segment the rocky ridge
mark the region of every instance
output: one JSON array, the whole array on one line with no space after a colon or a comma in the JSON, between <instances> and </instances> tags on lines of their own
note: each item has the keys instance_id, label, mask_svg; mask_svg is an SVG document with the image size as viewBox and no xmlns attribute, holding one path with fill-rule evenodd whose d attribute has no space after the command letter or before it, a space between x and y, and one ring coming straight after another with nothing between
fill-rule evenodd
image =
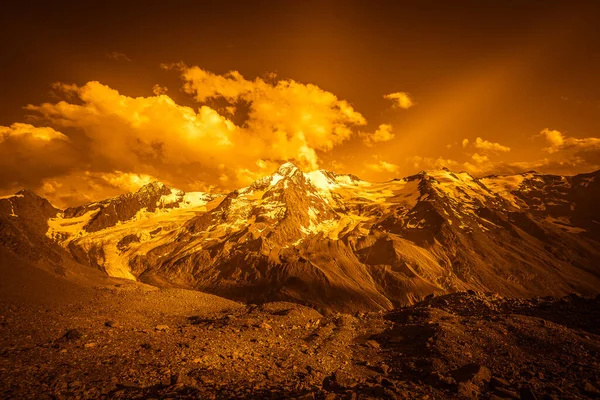
<instances>
[{"instance_id":1,"label":"rocky ridge","mask_svg":"<svg viewBox=\"0 0 600 400\"><path fill-rule=\"evenodd\" d=\"M37 216L37 226L47 225L46 237L67 251L79 263L100 269L109 275L164 286L193 288L242 302L290 301L325 309L349 311L385 310L419 301L431 293L441 294L467 290L492 291L511 297L597 293L600 286L599 252L600 226L597 203L600 199L599 172L568 177L528 173L480 178L447 170L427 171L405 178L379 183L365 182L354 176L320 170L306 173L287 162L272 174L224 196L201 193L186 193L155 182L137 192L63 211L52 209L49 215ZM0 208L2 220L20 223L7 205ZM40 229L30 232L23 221L28 236L39 235Z\"/></svg>"}]
</instances>

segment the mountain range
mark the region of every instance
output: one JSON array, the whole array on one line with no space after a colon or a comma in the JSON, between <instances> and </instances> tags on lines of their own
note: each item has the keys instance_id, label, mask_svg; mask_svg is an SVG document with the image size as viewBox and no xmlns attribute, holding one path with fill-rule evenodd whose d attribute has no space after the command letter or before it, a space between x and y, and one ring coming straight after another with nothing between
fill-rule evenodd
<instances>
[{"instance_id":1,"label":"mountain range","mask_svg":"<svg viewBox=\"0 0 600 400\"><path fill-rule=\"evenodd\" d=\"M574 292L587 296L600 292L600 171L572 176L547 175L534 172L477 178L465 172L456 173L446 169L426 171L405 178L377 183L366 182L355 176L321 170L306 172L287 162L271 174L256 181L249 186L229 193L185 192L154 181L138 191L64 210L57 209L47 200L28 190L0 198L0 248L43 268L69 276L74 265L98 269L113 277L136 280L158 286L190 288L244 302L291 301L321 309L348 312L388 309L417 302L431 294L442 294L467 290L495 292L507 297L558 296Z\"/></svg>"}]
</instances>

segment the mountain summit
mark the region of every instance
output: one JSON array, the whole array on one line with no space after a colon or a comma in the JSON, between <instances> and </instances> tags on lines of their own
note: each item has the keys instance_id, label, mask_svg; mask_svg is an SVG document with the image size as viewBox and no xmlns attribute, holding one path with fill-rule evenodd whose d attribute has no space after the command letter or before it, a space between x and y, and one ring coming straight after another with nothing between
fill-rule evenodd
<instances>
[{"instance_id":1,"label":"mountain summit","mask_svg":"<svg viewBox=\"0 0 600 400\"><path fill-rule=\"evenodd\" d=\"M248 302L290 300L325 309L344 311L389 309L399 305L410 304L432 293L446 293L469 289L495 292L508 296L561 295L575 291L584 294L597 293L600 287L600 209L600 172L567 177L534 173L476 178L464 172L455 173L447 169L422 172L406 178L379 183L366 182L354 176L321 170L304 173L292 163L284 163L273 173L226 195L197 192L187 193L155 181L136 192L60 211L26 193L0 199L0 221L11 230L2 230L3 243L12 243L7 234L18 232L17 243L44 243L45 248L56 247L52 252L67 251L75 261L102 270L108 275L162 285L178 285Z\"/></svg>"},{"instance_id":2,"label":"mountain summit","mask_svg":"<svg viewBox=\"0 0 600 400\"><path fill-rule=\"evenodd\" d=\"M299 172L299 170L294 164L290 162L287 162L280 165L276 172L277 173L282 176L290 176L298 172Z\"/></svg>"}]
</instances>

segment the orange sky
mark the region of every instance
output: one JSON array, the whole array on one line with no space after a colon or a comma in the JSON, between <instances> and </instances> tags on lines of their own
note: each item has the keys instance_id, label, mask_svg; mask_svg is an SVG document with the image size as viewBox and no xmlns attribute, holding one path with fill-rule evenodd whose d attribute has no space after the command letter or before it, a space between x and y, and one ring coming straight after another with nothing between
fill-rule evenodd
<instances>
[{"instance_id":1,"label":"orange sky","mask_svg":"<svg viewBox=\"0 0 600 400\"><path fill-rule=\"evenodd\" d=\"M74 205L133 190L153 179L188 190L226 191L243 186L289 159L305 169L324 168L378 181L444 166L478 175L536 170L551 173L572 174L600 169L600 9L596 4L552 1L508 2L492 5L475 2L309 2L172 2L148 2L142 7L107 1L101 6L75 3L24 5L0 16L3 62L0 77L0 195L30 187L59 206Z\"/></svg>"}]
</instances>

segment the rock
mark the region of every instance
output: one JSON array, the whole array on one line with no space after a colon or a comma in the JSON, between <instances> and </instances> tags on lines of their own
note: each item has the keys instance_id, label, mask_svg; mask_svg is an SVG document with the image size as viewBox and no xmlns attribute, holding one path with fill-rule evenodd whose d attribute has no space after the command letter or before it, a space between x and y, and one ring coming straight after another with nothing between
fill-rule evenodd
<instances>
[{"instance_id":1,"label":"rock","mask_svg":"<svg viewBox=\"0 0 600 400\"><path fill-rule=\"evenodd\" d=\"M355 386L356 382L354 378L347 372L346 371L338 370L333 375L333 377L336 383L339 387L346 388L351 388Z\"/></svg>"},{"instance_id":2,"label":"rock","mask_svg":"<svg viewBox=\"0 0 600 400\"><path fill-rule=\"evenodd\" d=\"M85 343L84 346L86 348L91 348L96 347L96 343L91 342L89 343Z\"/></svg>"},{"instance_id":3,"label":"rock","mask_svg":"<svg viewBox=\"0 0 600 400\"><path fill-rule=\"evenodd\" d=\"M68 383L68 388L71 389L77 388L81 387L81 381L75 380L75 381Z\"/></svg>"},{"instance_id":4,"label":"rock","mask_svg":"<svg viewBox=\"0 0 600 400\"><path fill-rule=\"evenodd\" d=\"M373 340L367 340L364 345L370 348L376 349L380 349L380 345L377 341Z\"/></svg>"},{"instance_id":5,"label":"rock","mask_svg":"<svg viewBox=\"0 0 600 400\"><path fill-rule=\"evenodd\" d=\"M322 383L322 388L327 391L333 391L339 389L339 387L336 381L335 375L332 374L324 378L323 382Z\"/></svg>"},{"instance_id":6,"label":"rock","mask_svg":"<svg viewBox=\"0 0 600 400\"><path fill-rule=\"evenodd\" d=\"M545 377L543 373L542 372L538 372L537 375L538 379L540 380L544 380Z\"/></svg>"},{"instance_id":7,"label":"rock","mask_svg":"<svg viewBox=\"0 0 600 400\"><path fill-rule=\"evenodd\" d=\"M191 377L184 373L179 373L171 375L170 384L173 385L177 385L192 386L196 385L196 383L195 379Z\"/></svg>"},{"instance_id":8,"label":"rock","mask_svg":"<svg viewBox=\"0 0 600 400\"><path fill-rule=\"evenodd\" d=\"M165 331L169 330L169 326L167 325L157 325L155 328L156 331Z\"/></svg>"},{"instance_id":9,"label":"rock","mask_svg":"<svg viewBox=\"0 0 600 400\"><path fill-rule=\"evenodd\" d=\"M72 330L68 330L63 337L65 339L68 341L72 341L77 340L83 337L83 334L79 331L76 329L70 329Z\"/></svg>"},{"instance_id":10,"label":"rock","mask_svg":"<svg viewBox=\"0 0 600 400\"><path fill-rule=\"evenodd\" d=\"M356 381L353 376L345 371L339 370L324 378L322 385L323 389L329 391L335 391L341 389L350 389L356 386Z\"/></svg>"},{"instance_id":11,"label":"rock","mask_svg":"<svg viewBox=\"0 0 600 400\"><path fill-rule=\"evenodd\" d=\"M357 322L356 318L351 315L347 314L341 314L335 319L335 323L337 327L350 327Z\"/></svg>"},{"instance_id":12,"label":"rock","mask_svg":"<svg viewBox=\"0 0 600 400\"><path fill-rule=\"evenodd\" d=\"M503 387L509 387L510 385L510 383L504 379L497 377L492 377L490 381L490 385L494 388Z\"/></svg>"},{"instance_id":13,"label":"rock","mask_svg":"<svg viewBox=\"0 0 600 400\"><path fill-rule=\"evenodd\" d=\"M117 328L121 326L119 323L111 320L107 320L104 325L107 327L112 328Z\"/></svg>"},{"instance_id":14,"label":"rock","mask_svg":"<svg viewBox=\"0 0 600 400\"><path fill-rule=\"evenodd\" d=\"M440 375L438 375L437 378L438 378L438 382L442 383L441 384L449 386L456 385L456 380L450 376Z\"/></svg>"},{"instance_id":15,"label":"rock","mask_svg":"<svg viewBox=\"0 0 600 400\"><path fill-rule=\"evenodd\" d=\"M454 371L452 375L457 382L471 382L477 385L483 385L489 383L491 379L491 371L486 367L478 364L472 363L464 366Z\"/></svg>"},{"instance_id":16,"label":"rock","mask_svg":"<svg viewBox=\"0 0 600 400\"><path fill-rule=\"evenodd\" d=\"M520 399L520 395L517 392L513 391L503 388L498 388L493 392L498 396L507 399Z\"/></svg>"},{"instance_id":17,"label":"rock","mask_svg":"<svg viewBox=\"0 0 600 400\"><path fill-rule=\"evenodd\" d=\"M478 397L480 393L480 387L469 381L465 381L467 382L462 382L458 383L457 387L457 391L459 396L465 398L478 398Z\"/></svg>"},{"instance_id":18,"label":"rock","mask_svg":"<svg viewBox=\"0 0 600 400\"><path fill-rule=\"evenodd\" d=\"M169 376L163 376L160 380L160 385L166 387L171 385L171 377Z\"/></svg>"},{"instance_id":19,"label":"rock","mask_svg":"<svg viewBox=\"0 0 600 400\"><path fill-rule=\"evenodd\" d=\"M387 387L391 387L395 386L393 381L390 380L386 378L382 378L381 383L382 385Z\"/></svg>"},{"instance_id":20,"label":"rock","mask_svg":"<svg viewBox=\"0 0 600 400\"><path fill-rule=\"evenodd\" d=\"M391 368L386 364L385 363L381 363L378 368L382 374L386 375L390 372Z\"/></svg>"},{"instance_id":21,"label":"rock","mask_svg":"<svg viewBox=\"0 0 600 400\"><path fill-rule=\"evenodd\" d=\"M594 385L589 382L586 382L584 386L584 391L586 394L595 395L600 395L600 390L594 386Z\"/></svg>"},{"instance_id":22,"label":"rock","mask_svg":"<svg viewBox=\"0 0 600 400\"><path fill-rule=\"evenodd\" d=\"M520 389L520 399L523 400L537 400L537 397L530 387L524 387Z\"/></svg>"},{"instance_id":23,"label":"rock","mask_svg":"<svg viewBox=\"0 0 600 400\"><path fill-rule=\"evenodd\" d=\"M267 330L271 330L272 328L272 326L265 322L262 322L259 326L259 328Z\"/></svg>"},{"instance_id":24,"label":"rock","mask_svg":"<svg viewBox=\"0 0 600 400\"><path fill-rule=\"evenodd\" d=\"M384 387L380 385L377 385L371 388L371 393L375 396L379 397L383 397L385 396L389 397L390 391Z\"/></svg>"}]
</instances>

